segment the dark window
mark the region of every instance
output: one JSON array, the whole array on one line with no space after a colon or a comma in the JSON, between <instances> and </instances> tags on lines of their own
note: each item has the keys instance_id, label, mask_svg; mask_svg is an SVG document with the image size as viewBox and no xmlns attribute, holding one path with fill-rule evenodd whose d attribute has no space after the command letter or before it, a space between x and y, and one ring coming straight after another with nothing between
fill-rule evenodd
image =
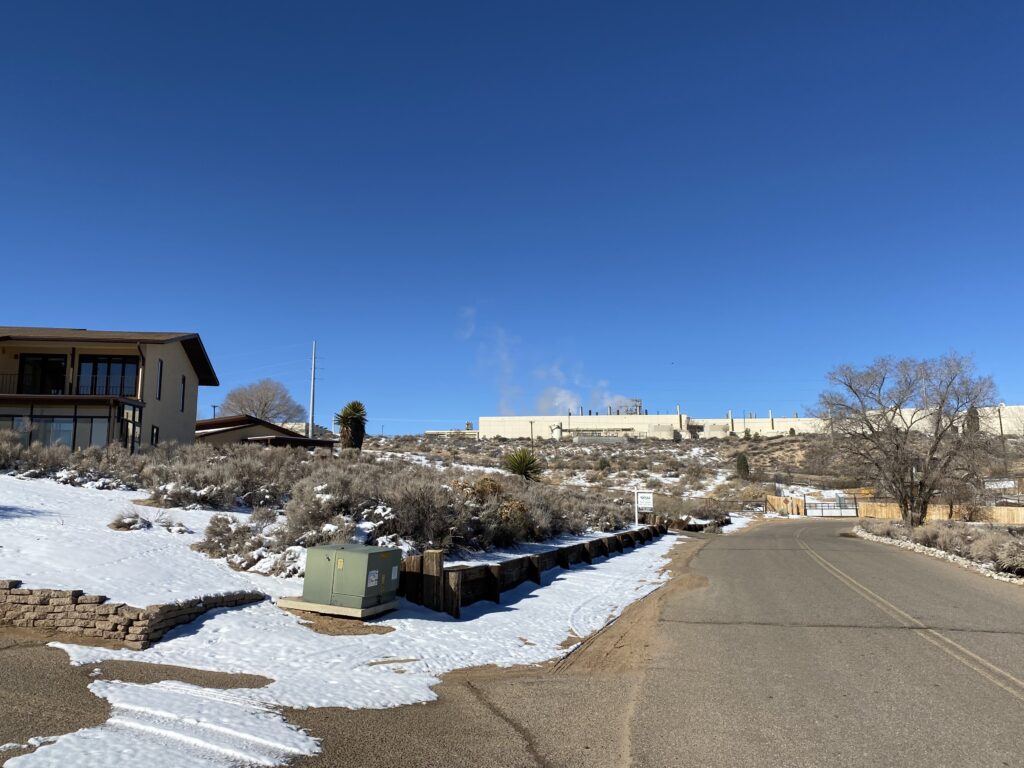
<instances>
[{"instance_id":1,"label":"dark window","mask_svg":"<svg viewBox=\"0 0 1024 768\"><path fill-rule=\"evenodd\" d=\"M82 449L95 446L102 447L107 446L108 430L108 419L104 417L80 417L76 420L75 449Z\"/></svg>"},{"instance_id":2,"label":"dark window","mask_svg":"<svg viewBox=\"0 0 1024 768\"><path fill-rule=\"evenodd\" d=\"M151 445L154 446L158 445L159 441L159 430L158 426L154 425L151 428Z\"/></svg>"},{"instance_id":3,"label":"dark window","mask_svg":"<svg viewBox=\"0 0 1024 768\"><path fill-rule=\"evenodd\" d=\"M120 434L121 444L131 452L134 452L141 442L141 429L142 411L140 407L129 405L122 405L120 412Z\"/></svg>"},{"instance_id":4,"label":"dark window","mask_svg":"<svg viewBox=\"0 0 1024 768\"><path fill-rule=\"evenodd\" d=\"M78 381L78 395L126 396L134 397L137 389L138 357L82 355L80 359Z\"/></svg>"},{"instance_id":5,"label":"dark window","mask_svg":"<svg viewBox=\"0 0 1024 768\"><path fill-rule=\"evenodd\" d=\"M65 393L66 369L66 356L60 355L22 354L20 357L18 394L62 395Z\"/></svg>"},{"instance_id":6,"label":"dark window","mask_svg":"<svg viewBox=\"0 0 1024 768\"><path fill-rule=\"evenodd\" d=\"M75 420L71 417L33 417L30 443L46 446L61 444L71 447Z\"/></svg>"},{"instance_id":7,"label":"dark window","mask_svg":"<svg viewBox=\"0 0 1024 768\"><path fill-rule=\"evenodd\" d=\"M162 359L158 359L157 372L157 378L156 399L161 400L162 390L163 362Z\"/></svg>"},{"instance_id":8,"label":"dark window","mask_svg":"<svg viewBox=\"0 0 1024 768\"><path fill-rule=\"evenodd\" d=\"M185 410L186 386L186 378L183 374L181 378L180 399L180 410L183 414Z\"/></svg>"}]
</instances>

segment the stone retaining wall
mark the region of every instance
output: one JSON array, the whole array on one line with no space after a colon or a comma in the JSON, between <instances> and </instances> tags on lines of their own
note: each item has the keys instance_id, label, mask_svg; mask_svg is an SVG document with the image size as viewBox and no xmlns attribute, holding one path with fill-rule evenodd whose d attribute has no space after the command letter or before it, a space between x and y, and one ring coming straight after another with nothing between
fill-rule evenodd
<instances>
[{"instance_id":1,"label":"stone retaining wall","mask_svg":"<svg viewBox=\"0 0 1024 768\"><path fill-rule=\"evenodd\" d=\"M21 589L21 581L0 579L0 625L43 628L74 635L120 641L129 649L142 650L158 640L171 628L191 621L211 609L257 602L266 598L260 592L234 592L139 608L122 603L109 602L106 596L84 594L81 590Z\"/></svg>"}]
</instances>

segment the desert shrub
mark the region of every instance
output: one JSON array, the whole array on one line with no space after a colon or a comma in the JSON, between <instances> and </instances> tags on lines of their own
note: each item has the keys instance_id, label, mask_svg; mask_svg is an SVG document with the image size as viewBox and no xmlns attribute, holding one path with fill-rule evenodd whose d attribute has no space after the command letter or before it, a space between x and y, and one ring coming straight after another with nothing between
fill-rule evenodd
<instances>
[{"instance_id":1,"label":"desert shrub","mask_svg":"<svg viewBox=\"0 0 1024 768\"><path fill-rule=\"evenodd\" d=\"M935 547L939 534L940 528L932 522L924 525L916 527L911 534L911 539L914 543L929 547Z\"/></svg>"},{"instance_id":2,"label":"desert shrub","mask_svg":"<svg viewBox=\"0 0 1024 768\"><path fill-rule=\"evenodd\" d=\"M6 470L16 468L18 459L21 455L23 449L21 435L14 431L10 430L0 430L0 469Z\"/></svg>"},{"instance_id":3,"label":"desert shrub","mask_svg":"<svg viewBox=\"0 0 1024 768\"><path fill-rule=\"evenodd\" d=\"M249 517L249 524L255 528L263 530L276 523L278 519L278 514L276 510L270 507L255 507Z\"/></svg>"},{"instance_id":4,"label":"desert shrub","mask_svg":"<svg viewBox=\"0 0 1024 768\"><path fill-rule=\"evenodd\" d=\"M476 480L471 487L472 492L477 501L481 502L490 497L498 496L502 494L503 488L500 482L489 475L485 475Z\"/></svg>"},{"instance_id":5,"label":"desert shrub","mask_svg":"<svg viewBox=\"0 0 1024 768\"><path fill-rule=\"evenodd\" d=\"M523 447L513 450L503 458L503 465L506 470L527 480L538 480L541 473L541 463L536 454L528 448Z\"/></svg>"},{"instance_id":6,"label":"desert shrub","mask_svg":"<svg viewBox=\"0 0 1024 768\"><path fill-rule=\"evenodd\" d=\"M258 548L262 543L255 531L248 525L242 523L236 516L218 514L211 516L206 527L204 539L192 545L193 549L213 557L226 557L230 555L248 552Z\"/></svg>"},{"instance_id":7,"label":"desert shrub","mask_svg":"<svg viewBox=\"0 0 1024 768\"><path fill-rule=\"evenodd\" d=\"M69 448L62 444L44 445L34 443L24 449L19 460L19 465L23 465L25 469L30 469L46 473L50 473L67 466L70 454Z\"/></svg>"},{"instance_id":8,"label":"desert shrub","mask_svg":"<svg viewBox=\"0 0 1024 768\"><path fill-rule=\"evenodd\" d=\"M969 552L970 540L965 526L960 526L955 525L944 525L939 527L935 540L935 546L943 551L960 556L966 556Z\"/></svg>"},{"instance_id":9,"label":"desert shrub","mask_svg":"<svg viewBox=\"0 0 1024 768\"><path fill-rule=\"evenodd\" d=\"M995 562L997 566L1001 571L1018 576L1024 576L1024 540L1012 538L1000 546L996 553Z\"/></svg>"},{"instance_id":10,"label":"desert shrub","mask_svg":"<svg viewBox=\"0 0 1024 768\"><path fill-rule=\"evenodd\" d=\"M982 531L975 536L969 546L968 554L970 559L980 562L987 563L996 561L998 552L1001 546L1006 542L1008 534L1004 532L990 531Z\"/></svg>"},{"instance_id":11,"label":"desert shrub","mask_svg":"<svg viewBox=\"0 0 1024 768\"><path fill-rule=\"evenodd\" d=\"M871 534L878 536L890 538L903 538L899 533L902 529L891 520L883 520L863 519L858 523L862 529Z\"/></svg>"},{"instance_id":12,"label":"desert shrub","mask_svg":"<svg viewBox=\"0 0 1024 768\"><path fill-rule=\"evenodd\" d=\"M123 531L144 530L151 527L152 523L137 512L132 511L116 515L108 525L112 530Z\"/></svg>"}]
</instances>

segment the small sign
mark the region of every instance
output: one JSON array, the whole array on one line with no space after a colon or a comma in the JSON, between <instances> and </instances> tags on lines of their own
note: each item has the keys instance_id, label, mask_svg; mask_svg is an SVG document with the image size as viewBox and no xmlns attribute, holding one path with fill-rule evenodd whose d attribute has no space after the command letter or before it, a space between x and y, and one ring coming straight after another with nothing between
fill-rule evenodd
<instances>
[{"instance_id":1,"label":"small sign","mask_svg":"<svg viewBox=\"0 0 1024 768\"><path fill-rule=\"evenodd\" d=\"M343 570L344 566L344 559L342 558L337 558L336 563L336 570L340 571Z\"/></svg>"},{"instance_id":2,"label":"small sign","mask_svg":"<svg viewBox=\"0 0 1024 768\"><path fill-rule=\"evenodd\" d=\"M652 512L654 509L654 496L653 492L647 491L638 491L636 494L636 503L638 511L647 512Z\"/></svg>"},{"instance_id":3,"label":"small sign","mask_svg":"<svg viewBox=\"0 0 1024 768\"><path fill-rule=\"evenodd\" d=\"M391 576L393 581L399 581L399 566L392 566Z\"/></svg>"},{"instance_id":4,"label":"small sign","mask_svg":"<svg viewBox=\"0 0 1024 768\"><path fill-rule=\"evenodd\" d=\"M378 586L379 580L379 570L371 570L368 572L367 583L367 587L374 587Z\"/></svg>"}]
</instances>

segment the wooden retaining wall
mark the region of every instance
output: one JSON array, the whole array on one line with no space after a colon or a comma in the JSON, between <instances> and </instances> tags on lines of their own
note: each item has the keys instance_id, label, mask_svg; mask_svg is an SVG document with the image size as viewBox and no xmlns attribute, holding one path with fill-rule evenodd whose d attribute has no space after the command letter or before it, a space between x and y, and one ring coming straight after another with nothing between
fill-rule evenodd
<instances>
[{"instance_id":1,"label":"wooden retaining wall","mask_svg":"<svg viewBox=\"0 0 1024 768\"><path fill-rule=\"evenodd\" d=\"M459 618L463 607L482 600L500 603L500 594L526 582L541 583L541 573L556 567L568 568L579 563L591 563L593 559L640 546L667 532L666 524L651 524L639 529L614 533L585 542L569 545L538 554L512 558L498 563L473 566L445 566L443 550L427 550L422 555L405 557L401 563L398 593L409 601Z\"/></svg>"},{"instance_id":2,"label":"wooden retaining wall","mask_svg":"<svg viewBox=\"0 0 1024 768\"><path fill-rule=\"evenodd\" d=\"M234 592L139 608L124 604L109 602L106 596L85 594L80 590L29 589L21 587L22 582L15 580L0 580L0 626L33 627L86 637L101 638L121 642L125 647L136 650L147 648L175 626L189 622L212 608L235 606L264 600L266 596L258 592Z\"/></svg>"}]
</instances>

